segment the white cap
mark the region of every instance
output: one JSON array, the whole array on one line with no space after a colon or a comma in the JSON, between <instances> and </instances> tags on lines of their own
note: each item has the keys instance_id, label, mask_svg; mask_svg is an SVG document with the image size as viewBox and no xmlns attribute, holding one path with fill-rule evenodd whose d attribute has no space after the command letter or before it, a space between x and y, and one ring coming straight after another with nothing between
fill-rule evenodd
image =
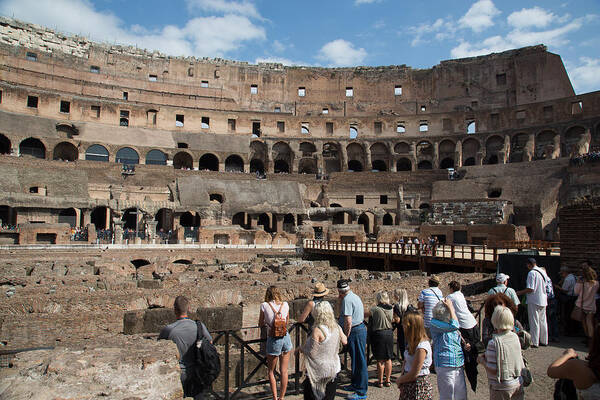
<instances>
[{"instance_id":1,"label":"white cap","mask_svg":"<svg viewBox=\"0 0 600 400\"><path fill-rule=\"evenodd\" d=\"M508 280L509 279L509 275L502 273L498 273L496 277L496 282L501 283L502 283Z\"/></svg>"}]
</instances>

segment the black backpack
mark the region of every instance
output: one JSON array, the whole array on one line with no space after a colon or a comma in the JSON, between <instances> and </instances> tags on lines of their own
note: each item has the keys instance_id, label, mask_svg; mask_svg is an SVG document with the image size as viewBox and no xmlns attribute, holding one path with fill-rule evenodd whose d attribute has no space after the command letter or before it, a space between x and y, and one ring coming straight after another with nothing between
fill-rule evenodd
<instances>
[{"instance_id":1,"label":"black backpack","mask_svg":"<svg viewBox=\"0 0 600 400\"><path fill-rule=\"evenodd\" d=\"M219 355L215 346L211 343L209 339L204 337L203 333L203 325L201 321L196 321L197 325L197 335L195 351L195 363L192 374L193 380L204 388L209 388L218 376L221 370L221 365Z\"/></svg>"},{"instance_id":2,"label":"black backpack","mask_svg":"<svg viewBox=\"0 0 600 400\"><path fill-rule=\"evenodd\" d=\"M577 394L575 386L572 380L563 378L556 380L554 392L554 397L553 395L554 400L568 400L577 398Z\"/></svg>"}]
</instances>

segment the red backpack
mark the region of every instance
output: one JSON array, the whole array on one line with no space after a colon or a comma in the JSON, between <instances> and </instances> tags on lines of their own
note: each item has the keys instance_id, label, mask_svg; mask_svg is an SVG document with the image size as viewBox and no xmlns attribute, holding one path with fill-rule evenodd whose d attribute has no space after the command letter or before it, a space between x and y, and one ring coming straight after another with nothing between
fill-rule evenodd
<instances>
[{"instance_id":1,"label":"red backpack","mask_svg":"<svg viewBox=\"0 0 600 400\"><path fill-rule=\"evenodd\" d=\"M282 317L281 310L283 306L283 302L280 306L276 312L273 306L270 302L268 303L272 310L274 314L274 318L273 323L271 329L271 337L278 338L284 337L287 333L287 319Z\"/></svg>"}]
</instances>

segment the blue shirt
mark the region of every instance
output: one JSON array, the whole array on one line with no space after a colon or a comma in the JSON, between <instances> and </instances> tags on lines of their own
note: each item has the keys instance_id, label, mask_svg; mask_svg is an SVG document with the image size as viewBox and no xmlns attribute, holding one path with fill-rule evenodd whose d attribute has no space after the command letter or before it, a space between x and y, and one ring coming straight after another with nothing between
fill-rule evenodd
<instances>
[{"instance_id":1,"label":"blue shirt","mask_svg":"<svg viewBox=\"0 0 600 400\"><path fill-rule=\"evenodd\" d=\"M363 304L360 298L350 290L341 301L339 322L340 326L344 327L344 320L346 316L352 316L352 326L355 326L363 322L364 318L364 311Z\"/></svg>"},{"instance_id":2,"label":"blue shirt","mask_svg":"<svg viewBox=\"0 0 600 400\"><path fill-rule=\"evenodd\" d=\"M424 326L428 329L430 326L430 322L432 318L432 313L433 307L444 297L440 289L436 287L431 287L426 289L422 290L418 297L418 301L424 303Z\"/></svg>"},{"instance_id":3,"label":"blue shirt","mask_svg":"<svg viewBox=\"0 0 600 400\"><path fill-rule=\"evenodd\" d=\"M433 354L434 365L437 367L459 367L464 365L464 357L461 345L461 336L459 330L459 324L457 320L452 320L448 323L436 319L432 319L430 328L432 336L434 353Z\"/></svg>"}]
</instances>

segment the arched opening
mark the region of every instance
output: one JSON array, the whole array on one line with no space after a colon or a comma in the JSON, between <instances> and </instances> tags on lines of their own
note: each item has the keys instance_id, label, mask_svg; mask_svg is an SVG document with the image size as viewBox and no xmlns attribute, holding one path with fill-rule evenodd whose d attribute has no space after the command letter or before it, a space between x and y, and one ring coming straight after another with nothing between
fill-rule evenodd
<instances>
[{"instance_id":1,"label":"arched opening","mask_svg":"<svg viewBox=\"0 0 600 400\"><path fill-rule=\"evenodd\" d=\"M272 232L271 225L271 220L269 215L265 213L259 215L257 224L263 227L263 229L267 232Z\"/></svg>"},{"instance_id":2,"label":"arched opening","mask_svg":"<svg viewBox=\"0 0 600 400\"><path fill-rule=\"evenodd\" d=\"M53 160L71 161L70 162L78 160L79 154L77 149L72 143L66 142L61 142L55 146L53 153Z\"/></svg>"},{"instance_id":3,"label":"arched opening","mask_svg":"<svg viewBox=\"0 0 600 400\"><path fill-rule=\"evenodd\" d=\"M560 142L555 139L559 139L558 135L552 131L544 131L537 135L536 139L535 154L535 159L538 160L556 158L558 157L553 157L555 150L559 150L560 146Z\"/></svg>"},{"instance_id":4,"label":"arched opening","mask_svg":"<svg viewBox=\"0 0 600 400\"><path fill-rule=\"evenodd\" d=\"M358 135L358 129L356 127L352 126L349 129L349 138L352 139L356 139Z\"/></svg>"},{"instance_id":5,"label":"arched opening","mask_svg":"<svg viewBox=\"0 0 600 400\"><path fill-rule=\"evenodd\" d=\"M259 159L252 159L250 162L250 173L257 173L257 172L261 175L265 175L265 170L263 161Z\"/></svg>"},{"instance_id":6,"label":"arched opening","mask_svg":"<svg viewBox=\"0 0 600 400\"><path fill-rule=\"evenodd\" d=\"M139 218L142 212L135 208L125 209L121 219L123 222L123 229L126 230L126 229L131 230L135 232L137 227L139 232Z\"/></svg>"},{"instance_id":7,"label":"arched opening","mask_svg":"<svg viewBox=\"0 0 600 400\"><path fill-rule=\"evenodd\" d=\"M0 135L0 154L10 154L11 152L11 141L5 136L1 134Z\"/></svg>"},{"instance_id":8,"label":"arched opening","mask_svg":"<svg viewBox=\"0 0 600 400\"><path fill-rule=\"evenodd\" d=\"M289 173L290 171L289 166L287 162L283 160L276 160L274 163L274 172L277 173Z\"/></svg>"},{"instance_id":9,"label":"arched opening","mask_svg":"<svg viewBox=\"0 0 600 400\"><path fill-rule=\"evenodd\" d=\"M412 163L409 159L405 158L401 158L397 160L396 167L397 171L411 171L412 169Z\"/></svg>"},{"instance_id":10,"label":"arched opening","mask_svg":"<svg viewBox=\"0 0 600 400\"><path fill-rule=\"evenodd\" d=\"M285 216L284 214L283 225L283 230L286 232L290 233L294 233L295 229L295 219L293 214L286 214Z\"/></svg>"},{"instance_id":11,"label":"arched opening","mask_svg":"<svg viewBox=\"0 0 600 400\"><path fill-rule=\"evenodd\" d=\"M188 211L180 215L179 221L179 225L185 228L189 228L198 227L200 226L200 219L199 215L195 214L192 214L192 213Z\"/></svg>"},{"instance_id":12,"label":"arched opening","mask_svg":"<svg viewBox=\"0 0 600 400\"><path fill-rule=\"evenodd\" d=\"M35 158L44 159L46 155L46 149L43 143L39 140L35 138L27 138L20 143L19 148L19 155L27 155L35 157Z\"/></svg>"},{"instance_id":13,"label":"arched opening","mask_svg":"<svg viewBox=\"0 0 600 400\"><path fill-rule=\"evenodd\" d=\"M130 261L136 268L136 269L146 265L150 265L151 264L150 261L149 261L145 259L135 259Z\"/></svg>"},{"instance_id":14,"label":"arched opening","mask_svg":"<svg viewBox=\"0 0 600 400\"><path fill-rule=\"evenodd\" d=\"M0 205L0 226L6 227L10 229L16 226L17 218L17 212L15 208L5 205Z\"/></svg>"},{"instance_id":15,"label":"arched opening","mask_svg":"<svg viewBox=\"0 0 600 400\"><path fill-rule=\"evenodd\" d=\"M224 202L224 198L222 194L216 193L213 193L209 194L209 201L212 203L217 203L221 204Z\"/></svg>"},{"instance_id":16,"label":"arched opening","mask_svg":"<svg viewBox=\"0 0 600 400\"><path fill-rule=\"evenodd\" d=\"M77 211L73 208L67 208L69 209L64 209L59 212L58 217L58 223L67 223L72 227L70 228L74 228L78 225L77 222Z\"/></svg>"},{"instance_id":17,"label":"arched opening","mask_svg":"<svg viewBox=\"0 0 600 400\"><path fill-rule=\"evenodd\" d=\"M183 151L175 154L173 158L173 167L176 169L192 170L193 168L193 159L191 155L188 153Z\"/></svg>"},{"instance_id":18,"label":"arched opening","mask_svg":"<svg viewBox=\"0 0 600 400\"><path fill-rule=\"evenodd\" d=\"M139 163L139 156L137 152L133 149L129 147L126 147L119 149L116 155L116 162L119 163L129 165L134 165Z\"/></svg>"},{"instance_id":19,"label":"arched opening","mask_svg":"<svg viewBox=\"0 0 600 400\"><path fill-rule=\"evenodd\" d=\"M166 233L172 231L173 227L174 219L174 214L172 210L165 208L161 208L156 214L154 220L157 221L156 229L157 233Z\"/></svg>"},{"instance_id":20,"label":"arched opening","mask_svg":"<svg viewBox=\"0 0 600 400\"><path fill-rule=\"evenodd\" d=\"M502 193L502 189L500 188L491 188L493 189L489 189L487 194L488 198L498 198L500 197Z\"/></svg>"},{"instance_id":21,"label":"arched opening","mask_svg":"<svg viewBox=\"0 0 600 400\"><path fill-rule=\"evenodd\" d=\"M188 265L192 264L191 260L185 259L180 259L173 261L173 264L179 264Z\"/></svg>"},{"instance_id":22,"label":"arched opening","mask_svg":"<svg viewBox=\"0 0 600 400\"><path fill-rule=\"evenodd\" d=\"M443 169L454 168L454 159L449 157L445 158L440 162L440 169Z\"/></svg>"},{"instance_id":23,"label":"arched opening","mask_svg":"<svg viewBox=\"0 0 600 400\"><path fill-rule=\"evenodd\" d=\"M387 171L387 166L384 160L373 160L372 163L372 171L377 172L383 172Z\"/></svg>"},{"instance_id":24,"label":"arched opening","mask_svg":"<svg viewBox=\"0 0 600 400\"><path fill-rule=\"evenodd\" d=\"M231 155L225 159L225 171L228 172L244 172L244 163L241 157L237 155Z\"/></svg>"},{"instance_id":25,"label":"arched opening","mask_svg":"<svg viewBox=\"0 0 600 400\"><path fill-rule=\"evenodd\" d=\"M580 140L585 133L585 128L581 126L575 126L568 129L565 134L565 142L566 152L565 156L571 157L576 156L578 144Z\"/></svg>"},{"instance_id":26,"label":"arched opening","mask_svg":"<svg viewBox=\"0 0 600 400\"><path fill-rule=\"evenodd\" d=\"M393 225L393 217L388 213L386 213L383 217L383 221L382 221L384 226L389 225Z\"/></svg>"},{"instance_id":27,"label":"arched opening","mask_svg":"<svg viewBox=\"0 0 600 400\"><path fill-rule=\"evenodd\" d=\"M351 172L362 172L363 170L363 168L362 163L356 160L350 160L348 163L348 171Z\"/></svg>"},{"instance_id":28,"label":"arched opening","mask_svg":"<svg viewBox=\"0 0 600 400\"><path fill-rule=\"evenodd\" d=\"M465 159L463 163L463 166L474 166L476 163L476 161L474 157L470 157L466 159Z\"/></svg>"},{"instance_id":29,"label":"arched opening","mask_svg":"<svg viewBox=\"0 0 600 400\"><path fill-rule=\"evenodd\" d=\"M109 153L107 149L103 146L98 144L94 144L89 146L85 154L85 159L91 161L109 162Z\"/></svg>"},{"instance_id":30,"label":"arched opening","mask_svg":"<svg viewBox=\"0 0 600 400\"><path fill-rule=\"evenodd\" d=\"M339 154L340 154L338 145L335 143L323 143L323 149L322 153L326 175L327 174L341 171L341 162L339 158Z\"/></svg>"},{"instance_id":31,"label":"arched opening","mask_svg":"<svg viewBox=\"0 0 600 400\"><path fill-rule=\"evenodd\" d=\"M466 127L467 134L472 134L476 133L476 123L475 121L471 121L467 123L467 129Z\"/></svg>"},{"instance_id":32,"label":"arched opening","mask_svg":"<svg viewBox=\"0 0 600 400\"><path fill-rule=\"evenodd\" d=\"M274 169L275 173L290 173L294 158L294 154L292 150L288 144L284 142L278 142L273 145L273 151ZM279 164L278 161L282 161Z\"/></svg>"},{"instance_id":33,"label":"arched opening","mask_svg":"<svg viewBox=\"0 0 600 400\"><path fill-rule=\"evenodd\" d=\"M237 212L232 218L232 225L238 225L243 228L247 228L247 224L246 220L247 220L245 212Z\"/></svg>"},{"instance_id":34,"label":"arched opening","mask_svg":"<svg viewBox=\"0 0 600 400\"><path fill-rule=\"evenodd\" d=\"M497 136L491 136L486 142L486 159L484 160L484 164L499 164L499 154L504 148L504 138Z\"/></svg>"},{"instance_id":35,"label":"arched opening","mask_svg":"<svg viewBox=\"0 0 600 400\"><path fill-rule=\"evenodd\" d=\"M93 209L91 213L91 222L95 227L97 232L101 230L109 229L110 213L110 209L104 206L100 206Z\"/></svg>"},{"instance_id":36,"label":"arched opening","mask_svg":"<svg viewBox=\"0 0 600 400\"><path fill-rule=\"evenodd\" d=\"M302 153L302 157L312 157L317 150L314 144L313 144L309 142L301 142L299 148L300 152Z\"/></svg>"},{"instance_id":37,"label":"arched opening","mask_svg":"<svg viewBox=\"0 0 600 400\"><path fill-rule=\"evenodd\" d=\"M219 160L214 154L208 153L202 156L199 161L199 170L204 171L208 170L209 171L218 171L219 169Z\"/></svg>"},{"instance_id":38,"label":"arched opening","mask_svg":"<svg viewBox=\"0 0 600 400\"><path fill-rule=\"evenodd\" d=\"M369 219L367 215L363 213L363 214L360 215L358 219L358 224L363 225L364 232L368 234L369 232L370 234L370 223Z\"/></svg>"},{"instance_id":39,"label":"arched opening","mask_svg":"<svg viewBox=\"0 0 600 400\"><path fill-rule=\"evenodd\" d=\"M419 205L419 209L425 210L426 209L430 209L430 205L427 203L422 203Z\"/></svg>"},{"instance_id":40,"label":"arched opening","mask_svg":"<svg viewBox=\"0 0 600 400\"><path fill-rule=\"evenodd\" d=\"M154 149L152 150L151 150L147 153L145 163L151 165L166 165L167 163L167 155L163 152L159 150L155 149Z\"/></svg>"},{"instance_id":41,"label":"arched opening","mask_svg":"<svg viewBox=\"0 0 600 400\"><path fill-rule=\"evenodd\" d=\"M476 164L477 156L479 152L480 148L480 142L473 138L469 138L462 142L462 152L463 166L474 165ZM467 164L467 160L473 160L471 161Z\"/></svg>"},{"instance_id":42,"label":"arched opening","mask_svg":"<svg viewBox=\"0 0 600 400\"><path fill-rule=\"evenodd\" d=\"M346 213L344 212L338 212L334 214L332 220L332 224L336 225L339 224L345 224L345 217Z\"/></svg>"},{"instance_id":43,"label":"arched opening","mask_svg":"<svg viewBox=\"0 0 600 400\"><path fill-rule=\"evenodd\" d=\"M405 154L410 152L410 146L409 144L404 142L399 142L401 143L397 143L394 147L394 152L400 154Z\"/></svg>"},{"instance_id":44,"label":"arched opening","mask_svg":"<svg viewBox=\"0 0 600 400\"><path fill-rule=\"evenodd\" d=\"M511 140L510 159L508 160L512 163L525 161L525 156L524 152L528 139L528 135L522 133L513 136Z\"/></svg>"},{"instance_id":45,"label":"arched opening","mask_svg":"<svg viewBox=\"0 0 600 400\"><path fill-rule=\"evenodd\" d=\"M427 160L423 160L418 163L417 168L419 170L431 170L432 168L432 164L431 162Z\"/></svg>"},{"instance_id":46,"label":"arched opening","mask_svg":"<svg viewBox=\"0 0 600 400\"><path fill-rule=\"evenodd\" d=\"M312 158L304 158L299 161L298 172L300 174L316 174L317 172L317 164L316 159Z\"/></svg>"}]
</instances>

